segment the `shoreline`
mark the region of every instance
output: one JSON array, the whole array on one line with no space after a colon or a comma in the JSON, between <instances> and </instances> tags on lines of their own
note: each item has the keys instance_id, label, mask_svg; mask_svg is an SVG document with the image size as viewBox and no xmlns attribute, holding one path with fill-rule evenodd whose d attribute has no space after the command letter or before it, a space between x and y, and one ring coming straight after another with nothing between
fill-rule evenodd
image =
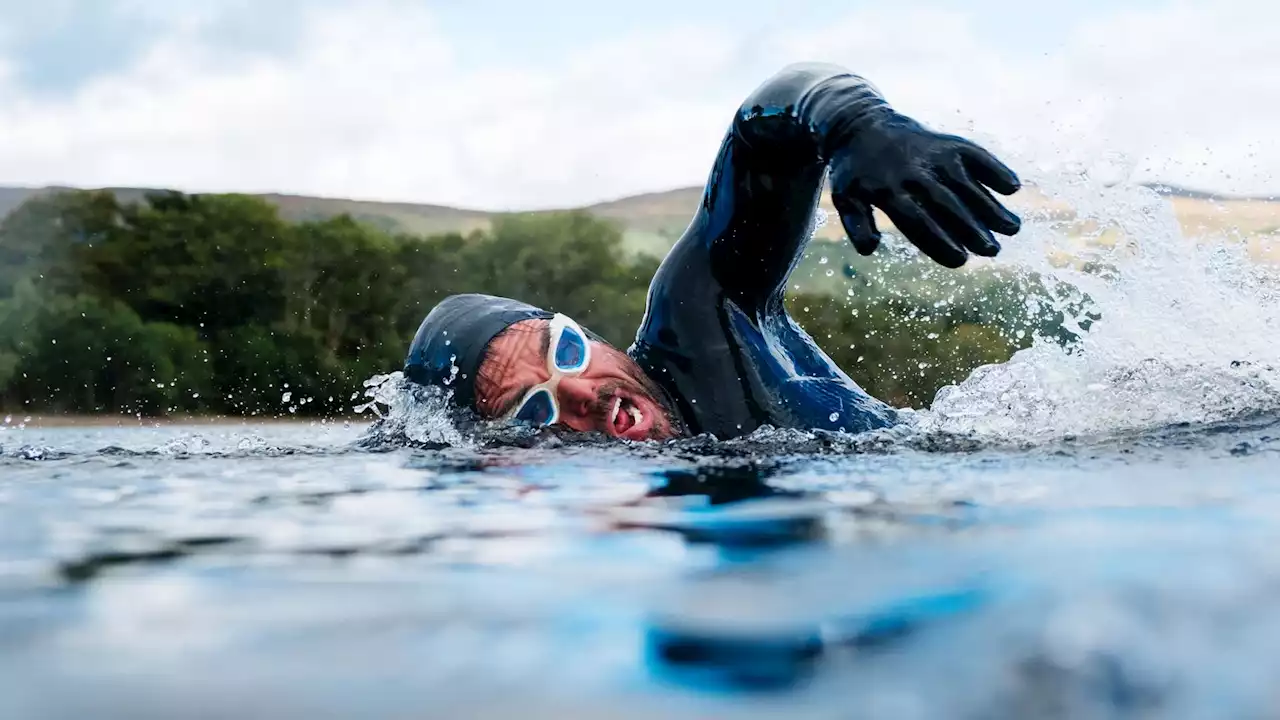
<instances>
[{"instance_id":1,"label":"shoreline","mask_svg":"<svg viewBox=\"0 0 1280 720\"><path fill-rule=\"evenodd\" d=\"M342 423L367 424L378 418L368 415L341 415L328 417L287 415L281 416L174 415L157 417L107 414L93 415L79 415L0 412L0 429L68 428L83 427L163 427L189 425L227 426L232 425L248 426L268 424L319 424L328 425Z\"/></svg>"}]
</instances>

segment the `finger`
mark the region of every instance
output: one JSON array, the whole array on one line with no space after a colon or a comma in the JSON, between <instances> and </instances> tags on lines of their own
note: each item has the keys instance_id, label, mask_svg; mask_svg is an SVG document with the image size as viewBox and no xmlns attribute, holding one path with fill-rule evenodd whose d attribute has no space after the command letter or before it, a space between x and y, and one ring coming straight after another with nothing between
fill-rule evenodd
<instances>
[{"instance_id":1,"label":"finger","mask_svg":"<svg viewBox=\"0 0 1280 720\"><path fill-rule=\"evenodd\" d=\"M920 192L920 196L916 198L918 204L927 209L952 239L979 256L992 257L999 253L1000 246L987 228L980 224L955 195L943 185L935 183Z\"/></svg>"},{"instance_id":2,"label":"finger","mask_svg":"<svg viewBox=\"0 0 1280 720\"><path fill-rule=\"evenodd\" d=\"M943 179L944 183L979 221L994 231L1007 236L1015 235L1021 228L1021 219L995 200L983 186L970 176L961 163L957 163L955 168L944 175Z\"/></svg>"},{"instance_id":3,"label":"finger","mask_svg":"<svg viewBox=\"0 0 1280 720\"><path fill-rule=\"evenodd\" d=\"M869 256L879 247L881 236L875 225L871 207L866 203L858 199L841 196L833 196L833 201L846 234L858 253L863 256Z\"/></svg>"},{"instance_id":4,"label":"finger","mask_svg":"<svg viewBox=\"0 0 1280 720\"><path fill-rule=\"evenodd\" d=\"M962 141L960 153L966 168L973 177L983 184L1004 195L1012 194L1021 188L1021 182L1015 173L985 149L969 141Z\"/></svg>"},{"instance_id":5,"label":"finger","mask_svg":"<svg viewBox=\"0 0 1280 720\"><path fill-rule=\"evenodd\" d=\"M967 261L967 252L952 240L944 230L910 197L897 196L880 206L899 230L923 252L935 261L948 268L958 268Z\"/></svg>"}]
</instances>

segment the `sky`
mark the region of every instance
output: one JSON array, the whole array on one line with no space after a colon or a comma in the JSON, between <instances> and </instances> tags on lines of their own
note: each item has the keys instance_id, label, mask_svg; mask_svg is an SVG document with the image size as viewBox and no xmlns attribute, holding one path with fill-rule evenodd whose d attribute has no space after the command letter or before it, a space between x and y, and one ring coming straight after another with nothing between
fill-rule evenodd
<instances>
[{"instance_id":1,"label":"sky","mask_svg":"<svg viewBox=\"0 0 1280 720\"><path fill-rule=\"evenodd\" d=\"M41 0L0 0L0 185L143 186L198 191L276 192L451 205L496 210L575 206L635 194L703 183L733 112L751 90L789 62L834 62L870 79L897 109L940 131L962 133L989 147L1023 174L1083 171L1110 181L1163 182L1230 194L1280 194L1280 141L1273 136L1280 109L1280 4L1262 0L895 0L876 3L857 0L649 0L643 3L557 0Z\"/></svg>"}]
</instances>

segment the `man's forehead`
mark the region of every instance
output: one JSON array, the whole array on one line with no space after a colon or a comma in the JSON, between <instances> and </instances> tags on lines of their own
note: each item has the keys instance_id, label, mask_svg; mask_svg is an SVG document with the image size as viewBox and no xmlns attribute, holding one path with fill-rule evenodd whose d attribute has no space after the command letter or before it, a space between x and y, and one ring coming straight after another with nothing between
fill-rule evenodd
<instances>
[{"instance_id":1,"label":"man's forehead","mask_svg":"<svg viewBox=\"0 0 1280 720\"><path fill-rule=\"evenodd\" d=\"M528 380L515 376L524 374L523 370L534 370L544 367L547 348L549 341L549 321L545 319L531 319L514 323L491 341L479 370L477 389L481 404L495 403L510 384Z\"/></svg>"},{"instance_id":2,"label":"man's forehead","mask_svg":"<svg viewBox=\"0 0 1280 720\"><path fill-rule=\"evenodd\" d=\"M528 351L529 346L544 345L542 354L545 355L545 344L549 339L549 320L535 318L514 323L492 340L486 355L486 361L495 355L503 355L513 353L517 354Z\"/></svg>"}]
</instances>

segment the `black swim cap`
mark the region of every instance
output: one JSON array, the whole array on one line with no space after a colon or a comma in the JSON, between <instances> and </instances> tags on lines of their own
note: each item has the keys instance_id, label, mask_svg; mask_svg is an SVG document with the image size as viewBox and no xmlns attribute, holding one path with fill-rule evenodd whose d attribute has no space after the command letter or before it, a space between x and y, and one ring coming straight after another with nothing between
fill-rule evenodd
<instances>
[{"instance_id":1,"label":"black swim cap","mask_svg":"<svg viewBox=\"0 0 1280 720\"><path fill-rule=\"evenodd\" d=\"M455 403L466 407L474 407L476 375L491 340L512 324L529 319L550 319L554 314L528 304L510 299L480 294L462 294L444 298L425 318L418 329L405 361L404 374L410 380L419 384L437 386L453 390Z\"/></svg>"}]
</instances>

